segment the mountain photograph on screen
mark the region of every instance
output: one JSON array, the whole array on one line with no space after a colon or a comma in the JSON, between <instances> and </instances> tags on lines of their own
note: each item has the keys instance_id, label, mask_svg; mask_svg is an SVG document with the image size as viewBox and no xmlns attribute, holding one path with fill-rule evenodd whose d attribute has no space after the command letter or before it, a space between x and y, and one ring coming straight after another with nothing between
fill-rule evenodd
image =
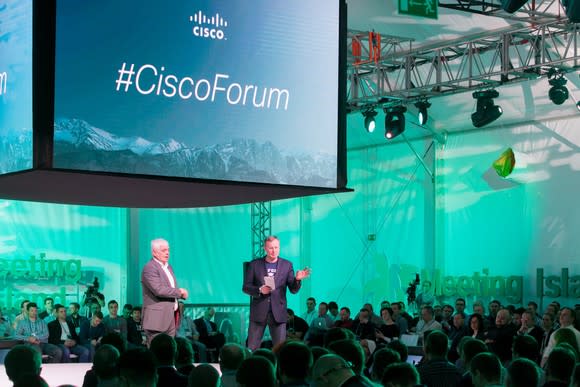
<instances>
[{"instance_id":1,"label":"mountain photograph on screen","mask_svg":"<svg viewBox=\"0 0 580 387\"><path fill-rule=\"evenodd\" d=\"M53 168L205 179L336 188L338 159L339 0L277 2L258 0L250 2L225 0L181 1L169 6L155 1L94 1L58 0L56 26L54 157Z\"/></svg>"},{"instance_id":2,"label":"mountain photograph on screen","mask_svg":"<svg viewBox=\"0 0 580 387\"><path fill-rule=\"evenodd\" d=\"M32 33L32 0L0 0L0 174L32 169Z\"/></svg>"}]
</instances>

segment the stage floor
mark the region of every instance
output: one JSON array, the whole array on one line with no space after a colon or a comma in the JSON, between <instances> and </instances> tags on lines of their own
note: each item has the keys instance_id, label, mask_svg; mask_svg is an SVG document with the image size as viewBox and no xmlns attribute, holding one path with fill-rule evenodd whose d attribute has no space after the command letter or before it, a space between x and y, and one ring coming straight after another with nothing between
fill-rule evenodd
<instances>
[{"instance_id":1,"label":"stage floor","mask_svg":"<svg viewBox=\"0 0 580 387\"><path fill-rule=\"evenodd\" d=\"M92 367L92 363L70 363L68 364L42 364L41 376L46 380L50 387L54 387L66 384L81 387L83 383L84 376L87 370ZM8 379L3 363L0 366L0 386L12 386L12 383ZM211 364L219 371L219 364Z\"/></svg>"}]
</instances>

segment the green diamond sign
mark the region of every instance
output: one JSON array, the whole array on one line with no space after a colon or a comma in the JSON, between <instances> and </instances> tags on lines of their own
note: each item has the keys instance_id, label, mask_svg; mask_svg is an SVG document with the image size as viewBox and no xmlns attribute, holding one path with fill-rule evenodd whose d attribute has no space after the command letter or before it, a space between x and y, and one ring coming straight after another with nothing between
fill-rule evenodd
<instances>
[{"instance_id":1,"label":"green diamond sign","mask_svg":"<svg viewBox=\"0 0 580 387\"><path fill-rule=\"evenodd\" d=\"M438 17L438 5L437 0L398 0L398 8L399 14L409 15L437 19Z\"/></svg>"}]
</instances>

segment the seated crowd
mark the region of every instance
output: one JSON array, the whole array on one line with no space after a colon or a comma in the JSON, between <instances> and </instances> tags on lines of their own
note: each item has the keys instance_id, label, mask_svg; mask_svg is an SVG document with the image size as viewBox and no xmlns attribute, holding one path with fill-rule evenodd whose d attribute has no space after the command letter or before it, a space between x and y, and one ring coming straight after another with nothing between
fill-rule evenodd
<instances>
[{"instance_id":1,"label":"seated crowd","mask_svg":"<svg viewBox=\"0 0 580 387\"><path fill-rule=\"evenodd\" d=\"M530 302L527 308L505 307L495 300L488 304L488 314L482 302L474 302L471 315L466 312L466 301L459 297L454 305L423 305L416 318L407 313L403 302L381 302L379 315L375 314L371 304L364 304L352 319L349 307L339 308L336 302L318 303L312 297L307 300L307 311L300 317L288 308L287 341L273 348L266 339L262 348L252 352L239 343L228 342L213 321L215 310L210 306L198 320L185 315L180 321L175 338L162 334L155 337L147 349L140 323L141 308L126 305L121 316L116 301L108 302L109 314L104 317L99 307L91 305L91 319L79 316L79 305L73 302L68 309L48 299L42 314L35 303L22 302L22 313L14 318L11 327L14 337L26 343L13 348L5 359L6 373L15 386L43 385L40 375L42 356L49 362L67 362L71 360L94 363L85 377L83 386L281 386L347 387L352 386L389 386L393 387L432 386L580 386L580 332L576 328L578 308L561 307L553 301L539 317L536 303ZM409 348L403 343L414 336L422 348L411 348L423 355L417 364L409 360ZM219 362L220 373L206 362Z\"/></svg>"}]
</instances>

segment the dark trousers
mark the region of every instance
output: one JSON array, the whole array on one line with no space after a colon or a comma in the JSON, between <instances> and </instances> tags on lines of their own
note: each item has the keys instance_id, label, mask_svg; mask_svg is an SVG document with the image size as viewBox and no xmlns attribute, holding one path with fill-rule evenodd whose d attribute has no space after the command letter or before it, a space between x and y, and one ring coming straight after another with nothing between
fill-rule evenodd
<instances>
[{"instance_id":1,"label":"dark trousers","mask_svg":"<svg viewBox=\"0 0 580 387\"><path fill-rule=\"evenodd\" d=\"M250 321L248 336L248 348L253 351L260 347L266 326L268 326L274 347L278 344L284 342L286 339L286 323L277 323L272 315L271 311L269 311L265 322L260 322Z\"/></svg>"}]
</instances>

